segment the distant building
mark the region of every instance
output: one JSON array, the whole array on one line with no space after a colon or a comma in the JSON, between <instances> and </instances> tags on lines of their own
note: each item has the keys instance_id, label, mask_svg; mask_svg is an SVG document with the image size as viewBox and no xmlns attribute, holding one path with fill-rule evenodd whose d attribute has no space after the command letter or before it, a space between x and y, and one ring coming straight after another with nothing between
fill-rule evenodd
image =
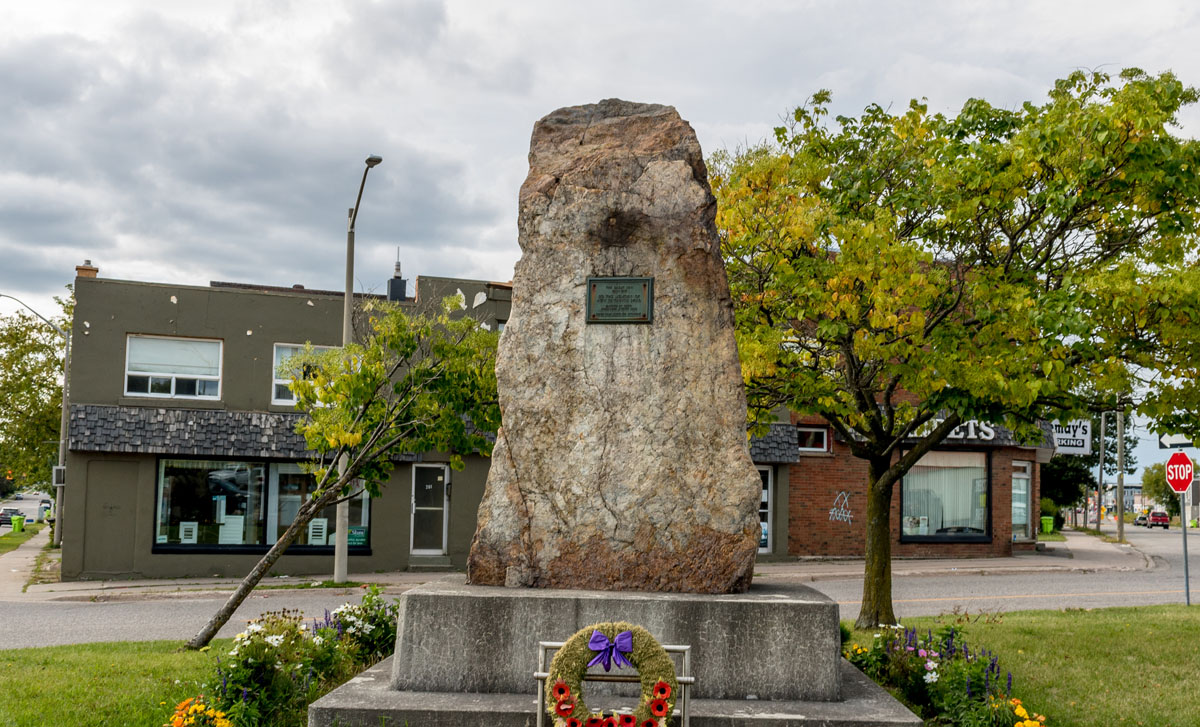
<instances>
[{"instance_id":1,"label":"distant building","mask_svg":"<svg viewBox=\"0 0 1200 727\"><path fill-rule=\"evenodd\" d=\"M334 347L341 345L343 296L340 292L222 283L202 287L101 279L93 269L80 269L76 279L67 482L65 493L62 572L64 579L245 574L286 528L316 484L298 465L310 455L294 429L298 417L286 382L276 377L277 364L305 344ZM466 470L451 473L444 454L414 451L398 461L381 499L361 497L351 502L350 571L464 566L489 462L479 454L466 457ZM403 297L402 285L390 285L401 304L418 310L458 291L486 324L502 328L510 308L510 284L419 276L414 298ZM335 521L332 507L313 521L274 569L281 573L312 574L331 572Z\"/></svg>"},{"instance_id":2,"label":"distant building","mask_svg":"<svg viewBox=\"0 0 1200 727\"><path fill-rule=\"evenodd\" d=\"M979 557L1004 556L1035 547L1039 520L1040 465L1053 455L1053 439L1048 435L1032 446L1017 442L1007 429L987 422L969 421L954 430L944 442L920 459L893 491L890 516L893 555L903 557ZM819 417L794 418L798 458L787 467L787 515L775 529L782 530L786 521L787 554L801 556L863 556L865 547L867 462L851 455L848 445Z\"/></svg>"}]
</instances>

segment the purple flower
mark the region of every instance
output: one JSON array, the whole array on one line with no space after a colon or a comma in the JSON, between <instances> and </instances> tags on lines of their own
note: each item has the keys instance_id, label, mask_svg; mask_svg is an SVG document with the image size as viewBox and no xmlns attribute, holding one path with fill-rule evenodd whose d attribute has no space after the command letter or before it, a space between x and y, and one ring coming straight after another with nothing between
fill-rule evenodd
<instances>
[{"instance_id":1,"label":"purple flower","mask_svg":"<svg viewBox=\"0 0 1200 727\"><path fill-rule=\"evenodd\" d=\"M1012 673L1008 671L1007 680L1007 687L1006 694L1011 697L1012 685Z\"/></svg>"},{"instance_id":2,"label":"purple flower","mask_svg":"<svg viewBox=\"0 0 1200 727\"><path fill-rule=\"evenodd\" d=\"M966 694L969 699L972 695L971 690L970 677L968 673L966 676Z\"/></svg>"}]
</instances>

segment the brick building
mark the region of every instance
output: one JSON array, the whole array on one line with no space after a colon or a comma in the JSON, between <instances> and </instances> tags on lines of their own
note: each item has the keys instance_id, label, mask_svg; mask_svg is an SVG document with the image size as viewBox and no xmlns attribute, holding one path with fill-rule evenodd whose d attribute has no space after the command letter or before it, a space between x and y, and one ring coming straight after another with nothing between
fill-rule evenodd
<instances>
[{"instance_id":1,"label":"brick building","mask_svg":"<svg viewBox=\"0 0 1200 727\"><path fill-rule=\"evenodd\" d=\"M894 489L891 506L892 554L901 557L967 557L1008 556L1015 550L1033 549L1036 541L1039 506L1039 463L1047 461L1054 451L1050 434L1033 446L1017 442L1006 428L971 420L954 430L945 442L922 458ZM867 462L852 455L849 447L820 418L806 418L796 421L797 458L786 466L786 518L776 521L787 528L787 554L797 556L863 556L865 540Z\"/></svg>"}]
</instances>

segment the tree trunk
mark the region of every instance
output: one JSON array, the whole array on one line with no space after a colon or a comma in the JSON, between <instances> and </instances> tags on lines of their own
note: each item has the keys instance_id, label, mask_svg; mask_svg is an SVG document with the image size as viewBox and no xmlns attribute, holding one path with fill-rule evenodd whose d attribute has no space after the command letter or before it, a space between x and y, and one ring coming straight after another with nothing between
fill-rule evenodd
<instances>
[{"instance_id":1,"label":"tree trunk","mask_svg":"<svg viewBox=\"0 0 1200 727\"><path fill-rule=\"evenodd\" d=\"M291 525L272 547L243 579L236 590L203 628L185 645L188 650L196 650L208 645L241 604L317 513L335 499L341 489L341 481L318 499L310 501L301 507Z\"/></svg>"},{"instance_id":2,"label":"tree trunk","mask_svg":"<svg viewBox=\"0 0 1200 727\"><path fill-rule=\"evenodd\" d=\"M869 462L869 477L866 515L867 519L864 582L860 612L855 624L856 628L867 629L896 623L892 602L890 509L892 482L880 483L889 468L890 460L873 458Z\"/></svg>"}]
</instances>

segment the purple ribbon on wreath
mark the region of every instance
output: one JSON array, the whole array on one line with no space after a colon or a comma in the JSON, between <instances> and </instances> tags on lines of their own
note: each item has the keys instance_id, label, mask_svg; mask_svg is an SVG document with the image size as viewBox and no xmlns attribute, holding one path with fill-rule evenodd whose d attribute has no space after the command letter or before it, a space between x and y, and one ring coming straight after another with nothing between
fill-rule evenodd
<instances>
[{"instance_id":1,"label":"purple ribbon on wreath","mask_svg":"<svg viewBox=\"0 0 1200 727\"><path fill-rule=\"evenodd\" d=\"M588 663L586 667L591 667L597 664L602 664L605 671L609 671L612 663L615 662L618 668L633 665L624 655L632 652L633 639L632 632L627 630L619 633L616 637L615 642L611 641L599 631L595 629L589 640L588 645L591 650L599 653Z\"/></svg>"}]
</instances>

